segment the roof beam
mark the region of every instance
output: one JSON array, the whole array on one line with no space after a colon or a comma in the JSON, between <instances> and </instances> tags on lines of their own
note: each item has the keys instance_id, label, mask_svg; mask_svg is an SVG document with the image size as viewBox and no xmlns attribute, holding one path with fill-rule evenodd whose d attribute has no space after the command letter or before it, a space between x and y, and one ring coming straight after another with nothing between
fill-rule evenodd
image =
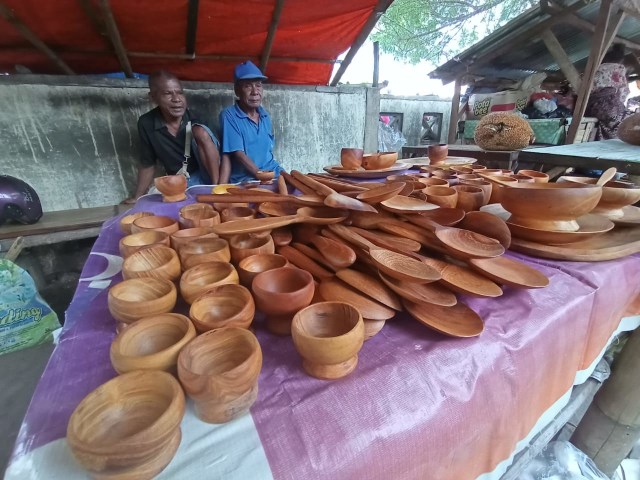
<instances>
[{"instance_id":1,"label":"roof beam","mask_svg":"<svg viewBox=\"0 0 640 480\"><path fill-rule=\"evenodd\" d=\"M195 59L196 36L197 32L198 18L199 4L199 0L189 0L188 9L187 25L186 40L186 53L193 56Z\"/></svg>"},{"instance_id":2,"label":"roof beam","mask_svg":"<svg viewBox=\"0 0 640 480\"><path fill-rule=\"evenodd\" d=\"M94 28L100 35L104 39L106 44L111 45L108 40L108 36L105 25L91 0L78 0L79 5L92 24Z\"/></svg>"},{"instance_id":3,"label":"roof beam","mask_svg":"<svg viewBox=\"0 0 640 480\"><path fill-rule=\"evenodd\" d=\"M611 46L616 35L621 25L625 18L626 14L624 10L618 10L609 21L608 27L604 37L602 49L600 53L600 57L598 59L598 65L603 62L604 57Z\"/></svg>"},{"instance_id":4,"label":"roof beam","mask_svg":"<svg viewBox=\"0 0 640 480\"><path fill-rule=\"evenodd\" d=\"M280 19L284 4L284 0L276 0L276 1L268 33L263 50L261 58L261 69L264 75L266 71L274 40L276 32Z\"/></svg>"},{"instance_id":5,"label":"roof beam","mask_svg":"<svg viewBox=\"0 0 640 480\"><path fill-rule=\"evenodd\" d=\"M368 36L375 26L379 19L389 6L393 0L378 0L378 1L373 11L362 28L344 59L329 86L336 86L350 64L359 49L366 40Z\"/></svg>"},{"instance_id":6,"label":"roof beam","mask_svg":"<svg viewBox=\"0 0 640 480\"><path fill-rule=\"evenodd\" d=\"M576 92L580 89L581 82L580 75L557 38L549 28L541 34L542 39L545 45L565 76L569 81Z\"/></svg>"},{"instance_id":7,"label":"roof beam","mask_svg":"<svg viewBox=\"0 0 640 480\"><path fill-rule=\"evenodd\" d=\"M121 67L127 78L133 78L133 72L117 26L110 5L109 0L100 0L100 5L107 30L108 36L112 44Z\"/></svg>"},{"instance_id":8,"label":"roof beam","mask_svg":"<svg viewBox=\"0 0 640 480\"><path fill-rule=\"evenodd\" d=\"M16 28L26 40L30 42L36 49L42 53L65 74L73 75L76 73L62 60L63 59L52 50L32 31L14 14L12 10L1 1L0 2L0 15L8 22Z\"/></svg>"}]
</instances>

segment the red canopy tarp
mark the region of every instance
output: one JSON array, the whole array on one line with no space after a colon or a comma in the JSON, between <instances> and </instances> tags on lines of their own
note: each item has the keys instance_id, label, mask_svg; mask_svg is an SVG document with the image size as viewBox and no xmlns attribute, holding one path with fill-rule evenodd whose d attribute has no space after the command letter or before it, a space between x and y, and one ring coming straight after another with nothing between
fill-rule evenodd
<instances>
[{"instance_id":1,"label":"red canopy tarp","mask_svg":"<svg viewBox=\"0 0 640 480\"><path fill-rule=\"evenodd\" d=\"M275 7L275 0L252 0L240 2L233 0L199 0L195 59L165 57L186 54L188 0L111 0L110 6L133 71L146 74L158 69L168 69L182 79L196 81L231 82L234 65L247 58L259 65ZM352 44L376 6L376 0L349 0L318 2L303 0L286 0L276 32L266 73L272 83L324 85L329 82L334 60ZM101 34L100 28L80 6L83 1L90 4L101 20L102 12L97 1L87 0L4 0L19 20L50 48L77 74L101 74L122 71L108 36ZM0 16L0 71L14 72L17 64L27 66L33 73L50 74L61 73L60 69L46 56L35 48L10 22ZM215 59L202 57L215 55L235 58ZM162 54L162 57L147 58L143 54Z\"/></svg>"}]
</instances>

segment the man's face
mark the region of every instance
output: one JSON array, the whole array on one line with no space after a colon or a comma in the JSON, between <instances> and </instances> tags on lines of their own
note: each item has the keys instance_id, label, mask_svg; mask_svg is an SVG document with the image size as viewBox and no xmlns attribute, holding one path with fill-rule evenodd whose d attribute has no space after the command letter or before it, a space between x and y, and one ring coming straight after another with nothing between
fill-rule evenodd
<instances>
[{"instance_id":1,"label":"man's face","mask_svg":"<svg viewBox=\"0 0 640 480\"><path fill-rule=\"evenodd\" d=\"M181 85L179 81L175 79L160 79L150 91L151 98L159 107L165 118L182 118L187 108L187 102Z\"/></svg>"},{"instance_id":2,"label":"man's face","mask_svg":"<svg viewBox=\"0 0 640 480\"><path fill-rule=\"evenodd\" d=\"M235 92L241 106L251 109L256 109L261 105L263 93L262 81L258 79L252 79L250 80L239 80L235 87Z\"/></svg>"}]
</instances>

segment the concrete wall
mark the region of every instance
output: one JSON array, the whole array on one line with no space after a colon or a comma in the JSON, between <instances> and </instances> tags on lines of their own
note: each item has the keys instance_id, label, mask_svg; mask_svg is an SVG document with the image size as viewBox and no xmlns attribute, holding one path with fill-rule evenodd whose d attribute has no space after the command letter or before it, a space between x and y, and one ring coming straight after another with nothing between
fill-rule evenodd
<instances>
[{"instance_id":1,"label":"concrete wall","mask_svg":"<svg viewBox=\"0 0 640 480\"><path fill-rule=\"evenodd\" d=\"M422 117L424 112L436 112L443 113L443 121L441 139L442 142L446 143L447 139L451 108L451 99L442 99L436 96L426 96L406 97L387 95L382 95L380 102L380 112L399 112L404 114L403 119L403 134L407 140L407 145L419 145Z\"/></svg>"},{"instance_id":2,"label":"concrete wall","mask_svg":"<svg viewBox=\"0 0 640 480\"><path fill-rule=\"evenodd\" d=\"M138 149L136 119L152 107L147 98L148 90L145 81L28 75L22 76L0 77L0 159L0 173L17 176L31 184L39 193L45 211L92 207L118 203L134 190ZM367 89L363 87L305 87L266 85L264 105L272 115L276 139L276 157L285 168L306 171L320 171L324 165L339 163L340 148L344 146L362 148L365 140L365 120ZM199 118L206 119L217 128L219 112L234 101L231 84L184 83L190 108Z\"/></svg>"}]
</instances>

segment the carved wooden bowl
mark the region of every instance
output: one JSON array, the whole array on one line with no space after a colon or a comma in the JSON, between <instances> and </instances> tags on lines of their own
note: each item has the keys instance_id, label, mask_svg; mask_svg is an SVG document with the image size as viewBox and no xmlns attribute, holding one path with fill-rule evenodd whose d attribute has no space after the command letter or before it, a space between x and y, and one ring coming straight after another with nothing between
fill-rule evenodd
<instances>
[{"instance_id":1,"label":"carved wooden bowl","mask_svg":"<svg viewBox=\"0 0 640 480\"><path fill-rule=\"evenodd\" d=\"M169 175L155 178L154 181L155 186L162 195L163 199L163 202L178 202L186 199L187 180L184 175Z\"/></svg>"},{"instance_id":2,"label":"carved wooden bowl","mask_svg":"<svg viewBox=\"0 0 640 480\"><path fill-rule=\"evenodd\" d=\"M425 187L434 186L443 186L448 187L449 183L446 179L442 179L437 177L420 177L419 180Z\"/></svg>"},{"instance_id":3,"label":"carved wooden bowl","mask_svg":"<svg viewBox=\"0 0 640 480\"><path fill-rule=\"evenodd\" d=\"M443 186L431 186L423 189L423 191L426 195L427 202L432 203L441 207L450 208L455 208L458 200L458 192L454 188Z\"/></svg>"},{"instance_id":4,"label":"carved wooden bowl","mask_svg":"<svg viewBox=\"0 0 640 480\"><path fill-rule=\"evenodd\" d=\"M366 170L374 170L385 169L391 167L397 160L398 156L397 152L382 152L377 154L365 155L362 158L362 167Z\"/></svg>"},{"instance_id":5,"label":"carved wooden bowl","mask_svg":"<svg viewBox=\"0 0 640 480\"><path fill-rule=\"evenodd\" d=\"M363 153L364 153L362 149L354 148L341 148L341 165L346 169L350 169L354 170L359 168L362 164Z\"/></svg>"},{"instance_id":6,"label":"carved wooden bowl","mask_svg":"<svg viewBox=\"0 0 640 480\"><path fill-rule=\"evenodd\" d=\"M114 378L95 389L84 398L72 413L67 426L67 441L75 460L97 478L120 478L125 479L152 478L163 470L173 457L181 439L180 424L185 412L185 397L178 381L169 373L162 371L132 371Z\"/></svg>"},{"instance_id":7,"label":"carved wooden bowl","mask_svg":"<svg viewBox=\"0 0 640 480\"><path fill-rule=\"evenodd\" d=\"M533 183L535 182L534 178L528 175L523 174L519 173L515 174L515 173L510 175L511 178L514 178L518 180L518 183Z\"/></svg>"},{"instance_id":8,"label":"carved wooden bowl","mask_svg":"<svg viewBox=\"0 0 640 480\"><path fill-rule=\"evenodd\" d=\"M430 161L430 165L435 165L443 163L446 159L448 155L448 144L433 144L428 146L428 157Z\"/></svg>"},{"instance_id":9,"label":"carved wooden bowl","mask_svg":"<svg viewBox=\"0 0 640 480\"><path fill-rule=\"evenodd\" d=\"M487 205L490 201L491 195L493 188L493 184L489 181L485 180L481 178L471 178L469 179L460 179L460 184L465 184L474 186L480 188L483 192L483 199L482 206Z\"/></svg>"},{"instance_id":10,"label":"carved wooden bowl","mask_svg":"<svg viewBox=\"0 0 640 480\"><path fill-rule=\"evenodd\" d=\"M479 210L484 204L485 195L482 189L478 186L467 184L460 184L452 187L457 191L458 195L456 207L462 209L466 212L475 211Z\"/></svg>"},{"instance_id":11,"label":"carved wooden bowl","mask_svg":"<svg viewBox=\"0 0 640 480\"><path fill-rule=\"evenodd\" d=\"M253 280L252 289L257 308L267 316L266 326L271 332L280 335L291 335L291 320L298 311L309 305L314 295L315 286L312 275L305 270L289 267L283 267L259 273Z\"/></svg>"},{"instance_id":12,"label":"carved wooden bowl","mask_svg":"<svg viewBox=\"0 0 640 480\"><path fill-rule=\"evenodd\" d=\"M151 216L155 215L151 212L146 212L138 212L127 215L123 217L120 221L120 228L123 233L127 235L131 234L131 228L133 221L139 218L147 216Z\"/></svg>"},{"instance_id":13,"label":"carved wooden bowl","mask_svg":"<svg viewBox=\"0 0 640 480\"><path fill-rule=\"evenodd\" d=\"M108 307L111 314L117 321L127 324L134 322L144 317L169 312L174 308L177 298L177 291L175 286L170 280L159 278L133 278L116 284L108 290Z\"/></svg>"},{"instance_id":14,"label":"carved wooden bowl","mask_svg":"<svg viewBox=\"0 0 640 480\"><path fill-rule=\"evenodd\" d=\"M193 240L180 247L179 254L182 264L183 269L186 270L201 263L218 261L223 262L229 262L231 258L231 254L227 240L219 238L206 238L202 237Z\"/></svg>"},{"instance_id":15,"label":"carved wooden bowl","mask_svg":"<svg viewBox=\"0 0 640 480\"><path fill-rule=\"evenodd\" d=\"M196 414L202 420L209 423L225 423L246 413L255 401L258 390L257 381L262 365L262 352L257 339L251 332L243 328L229 327L206 332L196 338L183 349L178 358L178 376L187 394L194 400Z\"/></svg>"},{"instance_id":16,"label":"carved wooden bowl","mask_svg":"<svg viewBox=\"0 0 640 480\"><path fill-rule=\"evenodd\" d=\"M140 250L155 246L169 246L170 238L168 234L162 231L148 230L122 237L119 242L119 251L121 256L125 258Z\"/></svg>"},{"instance_id":17,"label":"carved wooden bowl","mask_svg":"<svg viewBox=\"0 0 640 480\"><path fill-rule=\"evenodd\" d=\"M278 254L256 254L243 258L238 264L237 269L241 283L248 288L251 288L253 280L259 273L277 268L288 266L289 264L288 260L283 256Z\"/></svg>"},{"instance_id":18,"label":"carved wooden bowl","mask_svg":"<svg viewBox=\"0 0 640 480\"><path fill-rule=\"evenodd\" d=\"M494 185L496 186L492 186L492 191L490 197L489 203L500 203L500 195L503 190L505 190L498 185ZM504 182L515 184L519 183L517 179L504 175L500 172L496 172L491 174L501 181Z\"/></svg>"},{"instance_id":19,"label":"carved wooden bowl","mask_svg":"<svg viewBox=\"0 0 640 480\"><path fill-rule=\"evenodd\" d=\"M549 181L549 177L546 173L534 170L531 170L525 169L523 170L519 170L518 173L532 177L536 183L548 183Z\"/></svg>"},{"instance_id":20,"label":"carved wooden bowl","mask_svg":"<svg viewBox=\"0 0 640 480\"><path fill-rule=\"evenodd\" d=\"M231 253L231 260L236 264L247 257L259 254L273 254L275 251L275 246L271 235L239 234L229 238L229 245Z\"/></svg>"},{"instance_id":21,"label":"carved wooden bowl","mask_svg":"<svg viewBox=\"0 0 640 480\"><path fill-rule=\"evenodd\" d=\"M183 228L210 227L220 223L220 215L210 204L198 203L195 203L182 207L179 212L179 221L182 227Z\"/></svg>"},{"instance_id":22,"label":"carved wooden bowl","mask_svg":"<svg viewBox=\"0 0 640 480\"><path fill-rule=\"evenodd\" d=\"M124 329L112 342L110 350L110 359L115 370L120 374L135 370L163 370L175 375L178 355L181 349L196 336L196 331L190 319L183 315L172 313L165 313L142 318Z\"/></svg>"},{"instance_id":23,"label":"carved wooden bowl","mask_svg":"<svg viewBox=\"0 0 640 480\"><path fill-rule=\"evenodd\" d=\"M179 229L178 223L172 218L164 216L157 216L147 216L136 219L132 224L131 229L131 233L136 233L149 230L153 230L162 231L170 235Z\"/></svg>"},{"instance_id":24,"label":"carved wooden bowl","mask_svg":"<svg viewBox=\"0 0 640 480\"><path fill-rule=\"evenodd\" d=\"M227 222L237 220L247 220L255 217L256 213L254 209L248 207L240 206L235 207L227 208L221 211L222 222Z\"/></svg>"},{"instance_id":25,"label":"carved wooden bowl","mask_svg":"<svg viewBox=\"0 0 640 480\"><path fill-rule=\"evenodd\" d=\"M591 213L597 213L606 216L611 219L621 218L624 214L622 209L626 206L634 204L640 200L640 187L628 182L616 181L608 181L602 188L603 191L601 199ZM571 182L595 185L598 180L594 178L574 176L564 176L559 179L559 182Z\"/></svg>"},{"instance_id":26,"label":"carved wooden bowl","mask_svg":"<svg viewBox=\"0 0 640 480\"><path fill-rule=\"evenodd\" d=\"M262 183L267 183L273 180L275 176L275 172L271 170L260 170L256 172L256 178Z\"/></svg>"},{"instance_id":27,"label":"carved wooden bowl","mask_svg":"<svg viewBox=\"0 0 640 480\"><path fill-rule=\"evenodd\" d=\"M182 273L180 261L176 252L169 247L163 246L154 246L137 251L125 259L122 265L122 273L124 279L149 277L158 278L164 278L173 281L177 281Z\"/></svg>"},{"instance_id":28,"label":"carved wooden bowl","mask_svg":"<svg viewBox=\"0 0 640 480\"><path fill-rule=\"evenodd\" d=\"M311 376L322 379L331 380L346 376L354 370L358 361L358 353L364 343L364 325L363 320L358 310L349 304L341 302L321 302L309 306L301 310L294 316L291 329L293 342L297 350L303 359L303 368Z\"/></svg>"},{"instance_id":29,"label":"carved wooden bowl","mask_svg":"<svg viewBox=\"0 0 640 480\"><path fill-rule=\"evenodd\" d=\"M182 296L187 303L191 304L203 293L209 289L220 285L229 284L239 284L239 279L238 274L233 265L228 262L218 261L211 261L194 266L185 271L180 280L180 291Z\"/></svg>"},{"instance_id":30,"label":"carved wooden bowl","mask_svg":"<svg viewBox=\"0 0 640 480\"><path fill-rule=\"evenodd\" d=\"M239 284L227 284L211 288L197 298L190 307L189 315L199 333L223 327L230 327L249 328L255 314L255 303L249 290Z\"/></svg>"},{"instance_id":31,"label":"carved wooden bowl","mask_svg":"<svg viewBox=\"0 0 640 480\"><path fill-rule=\"evenodd\" d=\"M217 234L213 233L210 227L195 227L193 228L187 228L173 233L170 237L170 241L171 247L178 251L179 251L180 247L188 243L197 238L218 238Z\"/></svg>"}]
</instances>

